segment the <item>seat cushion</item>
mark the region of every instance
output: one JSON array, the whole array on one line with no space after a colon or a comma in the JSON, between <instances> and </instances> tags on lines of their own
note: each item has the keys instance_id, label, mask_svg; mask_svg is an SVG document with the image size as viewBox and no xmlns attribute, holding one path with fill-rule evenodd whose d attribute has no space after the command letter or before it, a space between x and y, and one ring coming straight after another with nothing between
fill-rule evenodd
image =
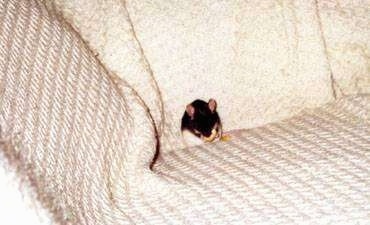
<instances>
[{"instance_id":1,"label":"seat cushion","mask_svg":"<svg viewBox=\"0 0 370 225\"><path fill-rule=\"evenodd\" d=\"M155 168L156 172L171 182L180 184L175 194L184 201L173 202L179 212L179 218L193 224L210 221L214 224L240 224L251 223L300 224L307 222L314 224L329 224L338 222L352 224L370 221L370 96L350 97L320 109L304 111L301 115L285 121L258 128L231 132L231 141L221 142L171 152L162 156L158 164ZM165 215L165 209L158 210Z\"/></svg>"}]
</instances>

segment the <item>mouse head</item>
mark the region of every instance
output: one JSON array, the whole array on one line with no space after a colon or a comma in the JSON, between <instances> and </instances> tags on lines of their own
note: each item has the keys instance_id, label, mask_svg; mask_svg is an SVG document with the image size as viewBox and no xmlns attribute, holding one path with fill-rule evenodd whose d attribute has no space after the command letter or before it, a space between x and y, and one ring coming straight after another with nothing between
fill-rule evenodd
<instances>
[{"instance_id":1,"label":"mouse head","mask_svg":"<svg viewBox=\"0 0 370 225\"><path fill-rule=\"evenodd\" d=\"M194 134L200 137L206 141L213 141L217 136L221 129L220 120L219 116L216 110L217 104L214 99L211 99L207 102L200 100L195 100L190 104L186 106L186 113L190 119L189 123L189 127Z\"/></svg>"}]
</instances>

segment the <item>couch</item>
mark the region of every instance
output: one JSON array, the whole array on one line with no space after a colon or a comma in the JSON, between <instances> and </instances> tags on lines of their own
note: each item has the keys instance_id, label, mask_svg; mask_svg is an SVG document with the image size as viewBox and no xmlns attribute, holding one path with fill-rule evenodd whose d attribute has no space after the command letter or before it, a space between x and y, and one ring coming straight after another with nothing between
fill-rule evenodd
<instances>
[{"instance_id":1,"label":"couch","mask_svg":"<svg viewBox=\"0 0 370 225\"><path fill-rule=\"evenodd\" d=\"M369 10L370 2L333 1L120 1L2 0L0 4L1 158L2 196L13 196L5 199L4 212L15 211L40 224L335 224L366 224L370 222L370 135ZM225 132L232 138L228 141L190 145L181 136L180 121L186 105L196 98L216 98ZM19 205L11 206L13 200Z\"/></svg>"}]
</instances>

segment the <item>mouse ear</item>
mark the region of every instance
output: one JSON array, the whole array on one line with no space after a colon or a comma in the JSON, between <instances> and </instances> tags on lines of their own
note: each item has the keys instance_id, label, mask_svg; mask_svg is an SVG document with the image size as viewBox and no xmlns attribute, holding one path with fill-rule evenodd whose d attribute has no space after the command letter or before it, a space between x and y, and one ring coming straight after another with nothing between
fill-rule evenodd
<instances>
[{"instance_id":1,"label":"mouse ear","mask_svg":"<svg viewBox=\"0 0 370 225\"><path fill-rule=\"evenodd\" d=\"M215 112L217 107L217 104L215 100L214 99L210 99L208 103L208 106L211 111L211 112Z\"/></svg>"},{"instance_id":2,"label":"mouse ear","mask_svg":"<svg viewBox=\"0 0 370 225\"><path fill-rule=\"evenodd\" d=\"M191 118L192 120L194 117L195 109L194 108L191 104L188 104L186 107L186 112Z\"/></svg>"}]
</instances>

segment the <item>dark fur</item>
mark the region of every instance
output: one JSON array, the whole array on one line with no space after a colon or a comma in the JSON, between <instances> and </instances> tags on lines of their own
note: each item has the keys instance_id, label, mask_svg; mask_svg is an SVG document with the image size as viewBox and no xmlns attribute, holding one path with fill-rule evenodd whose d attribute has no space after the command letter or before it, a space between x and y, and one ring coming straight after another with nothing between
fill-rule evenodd
<instances>
[{"instance_id":1,"label":"dark fur","mask_svg":"<svg viewBox=\"0 0 370 225\"><path fill-rule=\"evenodd\" d=\"M217 129L217 132L219 128L220 130L221 125L221 121L216 109L213 113L210 109L208 103L202 100L197 99L190 104L195 108L193 119L189 116L187 112L185 111L182 118L181 129L182 131L187 130L188 130L195 135L199 137L202 135L206 137L210 137L212 130L216 123L220 124L219 125Z\"/></svg>"}]
</instances>

